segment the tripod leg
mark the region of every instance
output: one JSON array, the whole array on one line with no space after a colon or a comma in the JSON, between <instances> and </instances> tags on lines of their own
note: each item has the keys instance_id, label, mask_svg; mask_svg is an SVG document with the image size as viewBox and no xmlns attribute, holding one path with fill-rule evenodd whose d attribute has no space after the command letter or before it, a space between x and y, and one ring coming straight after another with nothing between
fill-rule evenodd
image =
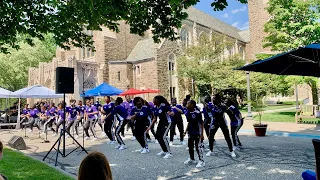
<instances>
[{"instance_id":1,"label":"tripod leg","mask_svg":"<svg viewBox=\"0 0 320 180\"><path fill-rule=\"evenodd\" d=\"M72 137L70 133L66 131L66 132L69 136L70 137L71 137L76 144L84 151L88 154L87 150L75 139L74 139L73 135Z\"/></svg>"},{"instance_id":2,"label":"tripod leg","mask_svg":"<svg viewBox=\"0 0 320 180\"><path fill-rule=\"evenodd\" d=\"M60 145L62 134L61 134L59 138L58 145L57 149L55 162L55 166L57 166L58 158L58 156L60 152Z\"/></svg>"},{"instance_id":3,"label":"tripod leg","mask_svg":"<svg viewBox=\"0 0 320 180\"><path fill-rule=\"evenodd\" d=\"M48 152L43 159L43 161L44 161L52 150L59 141L60 144L60 138L62 137L59 137L56 142L55 142L51 148Z\"/></svg>"}]
</instances>

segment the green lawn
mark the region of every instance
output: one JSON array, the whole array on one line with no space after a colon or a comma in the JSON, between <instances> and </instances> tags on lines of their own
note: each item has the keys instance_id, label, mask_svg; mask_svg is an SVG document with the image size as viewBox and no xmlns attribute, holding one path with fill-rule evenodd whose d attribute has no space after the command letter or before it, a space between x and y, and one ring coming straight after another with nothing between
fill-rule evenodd
<instances>
[{"instance_id":1,"label":"green lawn","mask_svg":"<svg viewBox=\"0 0 320 180\"><path fill-rule=\"evenodd\" d=\"M10 149L5 148L4 150L4 154L3 158L0 162L0 173L3 174L8 177L9 180L29 179L36 180L70 180L74 179L61 173L55 169L41 162L24 155L22 153L14 151Z\"/></svg>"},{"instance_id":2,"label":"green lawn","mask_svg":"<svg viewBox=\"0 0 320 180\"><path fill-rule=\"evenodd\" d=\"M295 110L286 110L288 111L280 112L268 113L264 113L262 116L262 121L269 122L295 122ZM305 120L311 121L314 120L320 120L316 118L305 118L307 119L302 119ZM259 118L257 114L256 116L255 114L254 119L258 121Z\"/></svg>"},{"instance_id":3,"label":"green lawn","mask_svg":"<svg viewBox=\"0 0 320 180\"><path fill-rule=\"evenodd\" d=\"M272 110L283 109L288 108L295 107L295 105L270 105L263 108L264 111L268 110ZM246 113L247 111L247 109L241 109L240 112L242 113ZM252 110L254 113L254 108Z\"/></svg>"}]
</instances>

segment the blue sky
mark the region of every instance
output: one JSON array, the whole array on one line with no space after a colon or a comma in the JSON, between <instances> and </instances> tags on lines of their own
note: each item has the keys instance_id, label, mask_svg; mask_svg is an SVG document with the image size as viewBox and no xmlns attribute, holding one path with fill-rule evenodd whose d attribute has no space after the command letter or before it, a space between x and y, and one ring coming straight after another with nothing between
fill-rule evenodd
<instances>
[{"instance_id":1,"label":"blue sky","mask_svg":"<svg viewBox=\"0 0 320 180\"><path fill-rule=\"evenodd\" d=\"M202 0L194 7L204 12L229 24L242 30L246 30L249 28L248 15L248 5L246 4L242 4L236 0L229 0L227 1L229 4L227 8L222 11L214 11L212 7L211 6L211 2L212 4L213 0Z\"/></svg>"}]
</instances>

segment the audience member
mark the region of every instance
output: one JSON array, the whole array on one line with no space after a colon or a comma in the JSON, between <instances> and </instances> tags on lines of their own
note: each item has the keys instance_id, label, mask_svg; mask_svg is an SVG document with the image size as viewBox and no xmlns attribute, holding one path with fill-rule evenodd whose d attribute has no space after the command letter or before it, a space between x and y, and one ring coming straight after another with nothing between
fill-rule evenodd
<instances>
[{"instance_id":1,"label":"audience member","mask_svg":"<svg viewBox=\"0 0 320 180\"><path fill-rule=\"evenodd\" d=\"M82 160L82 161L80 166L78 176L78 180L90 180L94 179L95 180L112 180L112 175L108 160L107 159L105 155L99 152L93 152L89 154Z\"/></svg>"}]
</instances>

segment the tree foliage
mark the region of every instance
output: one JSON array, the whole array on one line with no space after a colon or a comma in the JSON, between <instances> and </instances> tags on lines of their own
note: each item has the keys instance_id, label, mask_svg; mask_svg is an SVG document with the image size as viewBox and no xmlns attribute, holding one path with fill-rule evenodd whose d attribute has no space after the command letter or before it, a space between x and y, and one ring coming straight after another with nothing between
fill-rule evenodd
<instances>
[{"instance_id":1,"label":"tree foliage","mask_svg":"<svg viewBox=\"0 0 320 180\"><path fill-rule=\"evenodd\" d=\"M181 27L181 21L187 17L187 13L183 10L195 4L200 0L143 0L134 0L130 1L124 0L67 0L52 0L48 1L34 0L23 0L19 1L11 0L2 0L0 3L0 52L8 53L8 46L15 49L20 47L18 40L17 34L22 34L26 35L25 41L30 45L34 44L33 38L35 37L41 40L45 40L43 34L52 33L56 42L59 46L67 49L71 46L80 47L88 46L94 48L91 37L83 30L101 30L102 25L114 31L118 32L118 21L123 20L130 25L130 32L136 34L143 35L143 33L151 28L155 42L159 42L161 38L168 38L172 40L176 39L177 35L175 29ZM228 5L227 0L213 0L211 5L214 10L222 10ZM237 0L245 4L248 0Z\"/></svg>"},{"instance_id":2,"label":"tree foliage","mask_svg":"<svg viewBox=\"0 0 320 180\"><path fill-rule=\"evenodd\" d=\"M270 0L267 10L271 17L269 21L265 24L264 29L268 34L264 39L264 47L271 47L272 50L277 51L283 52L287 51L319 41L320 37L320 25L319 20L320 16L319 9L319 0L310 0L306 1L294 0ZM292 84L307 83L310 87L312 89L313 101L314 104L318 104L318 100L317 85L318 79L311 77L290 77L285 80Z\"/></svg>"},{"instance_id":3,"label":"tree foliage","mask_svg":"<svg viewBox=\"0 0 320 180\"><path fill-rule=\"evenodd\" d=\"M39 62L46 62L51 61L55 53L56 45L52 35L48 34L43 36L44 37L43 41L36 38L33 39L34 45L35 46L31 46L24 42L25 36L18 36L19 41L20 51L12 48L8 48L9 54L0 54L0 87L5 88L9 90L14 91L27 86L28 82L28 71L29 67L35 67L39 65Z\"/></svg>"}]
</instances>

